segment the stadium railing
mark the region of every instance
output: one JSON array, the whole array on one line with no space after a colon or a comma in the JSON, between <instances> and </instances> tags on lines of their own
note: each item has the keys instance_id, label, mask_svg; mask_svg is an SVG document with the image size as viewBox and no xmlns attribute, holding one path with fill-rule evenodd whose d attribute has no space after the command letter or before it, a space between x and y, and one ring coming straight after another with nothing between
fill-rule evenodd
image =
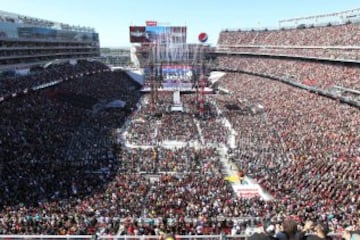
<instances>
[{"instance_id":1,"label":"stadium railing","mask_svg":"<svg viewBox=\"0 0 360 240\"><path fill-rule=\"evenodd\" d=\"M63 240L77 239L75 240L81 239L85 240L86 239L101 240L99 239L122 240L133 240L137 239L146 240L157 239L155 240L164 239L164 236L156 235L98 235L93 235L0 235L0 240L11 240L28 239L32 239L40 240L44 239L48 240L55 239L65 239ZM249 236L244 234L240 235L229 235L222 234L218 235L175 235L176 240L180 239L203 240L207 239L212 240L247 240ZM331 233L327 235L334 240L338 240L342 239L342 233Z\"/></svg>"},{"instance_id":2,"label":"stadium railing","mask_svg":"<svg viewBox=\"0 0 360 240\"><path fill-rule=\"evenodd\" d=\"M96 239L100 240L100 239L123 240L142 239L147 240L156 239L156 240L165 238L163 236L155 235L0 235L0 240L7 240L30 239L44 239L48 240L53 239L62 239L66 240L73 239ZM221 240L225 239L240 240L246 240L248 236L244 235L175 235L175 239L192 239L196 240L197 239L202 240L206 239L213 240Z\"/></svg>"}]
</instances>

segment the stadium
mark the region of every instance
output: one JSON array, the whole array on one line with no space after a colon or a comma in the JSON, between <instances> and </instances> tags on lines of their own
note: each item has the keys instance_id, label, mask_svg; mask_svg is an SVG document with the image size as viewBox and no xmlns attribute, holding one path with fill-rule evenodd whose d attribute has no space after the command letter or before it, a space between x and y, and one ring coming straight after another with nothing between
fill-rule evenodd
<instances>
[{"instance_id":1,"label":"stadium","mask_svg":"<svg viewBox=\"0 0 360 240\"><path fill-rule=\"evenodd\" d=\"M358 240L360 228L360 44L359 9L300 18L280 20L277 29L225 29L220 32L216 46L206 45L207 33L199 33L199 43L187 43L188 26L163 26L154 21L129 26L129 42L133 44L129 53L134 65L113 67L114 62L127 62L118 56L109 67L100 52L99 35L93 28L77 26L0 11L0 147L0 239L271 239L287 240L322 239Z\"/></svg>"}]
</instances>

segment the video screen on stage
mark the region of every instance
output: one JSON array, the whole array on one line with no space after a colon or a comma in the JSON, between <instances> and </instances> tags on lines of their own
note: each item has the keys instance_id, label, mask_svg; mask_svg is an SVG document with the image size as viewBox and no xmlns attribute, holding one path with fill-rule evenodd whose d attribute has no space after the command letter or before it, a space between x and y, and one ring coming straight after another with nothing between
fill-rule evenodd
<instances>
[{"instance_id":1,"label":"video screen on stage","mask_svg":"<svg viewBox=\"0 0 360 240\"><path fill-rule=\"evenodd\" d=\"M176 87L180 84L181 87L191 88L192 86L192 75L191 66L177 65L166 65L162 67L163 85L163 87L172 88L172 87Z\"/></svg>"},{"instance_id":2,"label":"video screen on stage","mask_svg":"<svg viewBox=\"0 0 360 240\"><path fill-rule=\"evenodd\" d=\"M159 43L167 42L182 43L186 43L187 28L183 26L130 26L130 43L146 43L161 42Z\"/></svg>"},{"instance_id":3,"label":"video screen on stage","mask_svg":"<svg viewBox=\"0 0 360 240\"><path fill-rule=\"evenodd\" d=\"M155 69L154 71L154 75L159 77L161 75L162 79L161 88L168 89L178 89L176 88L185 89L191 89L193 85L192 78L192 67L187 65L167 64L169 65L165 65L161 66L161 73L159 69ZM146 82L150 84L151 78L151 72L149 67L148 66L145 70Z\"/></svg>"}]
</instances>

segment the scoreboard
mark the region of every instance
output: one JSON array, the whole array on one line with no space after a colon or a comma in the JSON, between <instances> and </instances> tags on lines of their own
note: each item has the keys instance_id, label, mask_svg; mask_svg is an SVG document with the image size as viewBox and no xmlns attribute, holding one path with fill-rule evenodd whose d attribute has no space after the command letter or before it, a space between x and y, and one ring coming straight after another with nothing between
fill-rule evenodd
<instances>
[{"instance_id":1,"label":"scoreboard","mask_svg":"<svg viewBox=\"0 0 360 240\"><path fill-rule=\"evenodd\" d=\"M164 42L169 41L177 43L186 43L187 27L183 26L129 26L130 42L133 43L151 43L159 41Z\"/></svg>"}]
</instances>

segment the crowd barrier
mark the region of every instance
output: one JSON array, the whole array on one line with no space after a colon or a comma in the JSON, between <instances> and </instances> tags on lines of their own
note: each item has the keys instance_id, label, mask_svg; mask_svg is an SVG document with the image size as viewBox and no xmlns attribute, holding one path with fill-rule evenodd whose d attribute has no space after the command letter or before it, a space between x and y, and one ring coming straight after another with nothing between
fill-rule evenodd
<instances>
[{"instance_id":1,"label":"crowd barrier","mask_svg":"<svg viewBox=\"0 0 360 240\"><path fill-rule=\"evenodd\" d=\"M155 235L0 235L0 240L14 240L23 239L40 240L62 239L66 240L73 239L79 239L83 240L88 239L101 240L99 239L122 240L148 240L155 239L157 240L165 238L163 236ZM176 240L180 239L203 240L228 240L226 239L233 240L246 240L250 237L244 234L240 235L230 235L220 234L218 235L175 235ZM338 240L342 239L342 233L331 233L327 235L327 236L334 240Z\"/></svg>"}]
</instances>

